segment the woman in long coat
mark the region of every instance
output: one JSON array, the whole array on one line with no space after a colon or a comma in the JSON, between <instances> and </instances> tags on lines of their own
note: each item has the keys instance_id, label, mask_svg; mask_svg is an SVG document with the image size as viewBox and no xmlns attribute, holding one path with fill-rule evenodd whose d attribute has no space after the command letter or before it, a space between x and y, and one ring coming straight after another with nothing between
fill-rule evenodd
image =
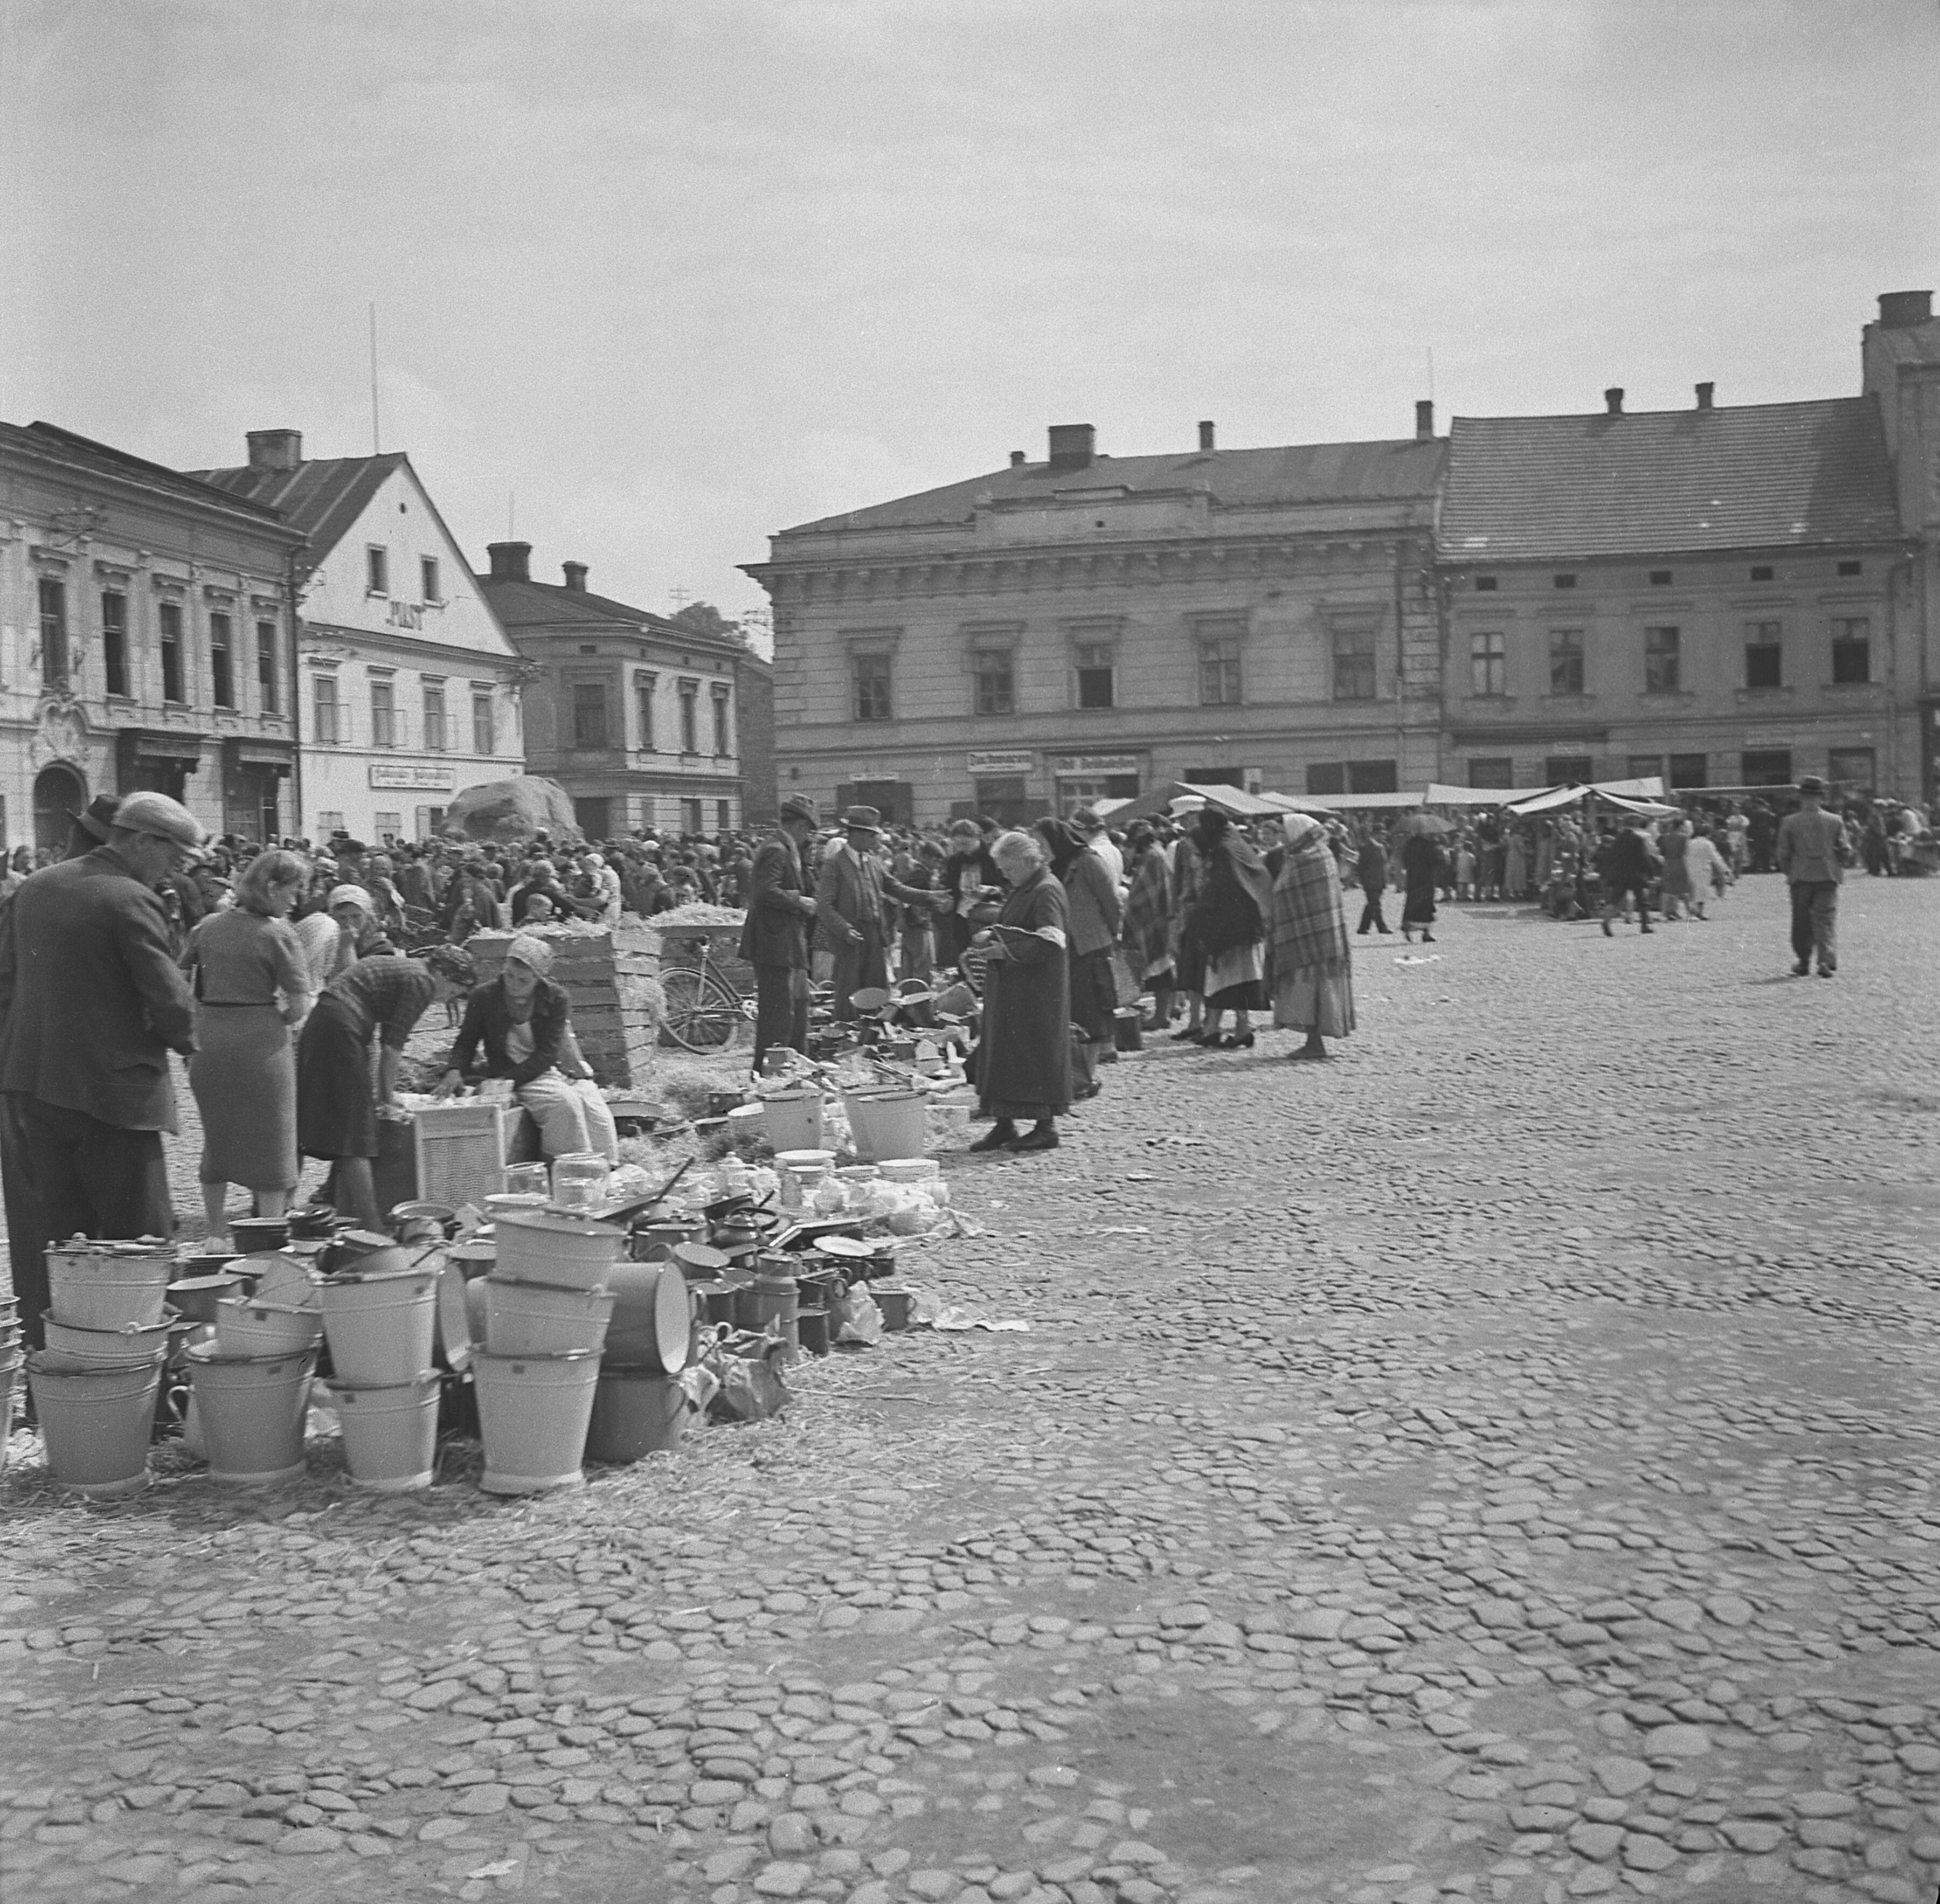
<instances>
[{"instance_id":1,"label":"woman in long coat","mask_svg":"<svg viewBox=\"0 0 1940 1904\"><path fill-rule=\"evenodd\" d=\"M1209 806L1199 816L1194 833L1206 868L1204 881L1187 923L1206 960L1203 987L1206 1020L1200 1043L1222 1049L1250 1048L1254 1042L1249 1014L1266 1007L1264 946L1271 903L1271 878L1258 851L1233 831L1228 815ZM1223 1038L1219 1033L1219 1019L1228 1009L1234 1014L1234 1030Z\"/></svg>"},{"instance_id":2,"label":"woman in long coat","mask_svg":"<svg viewBox=\"0 0 1940 1904\"><path fill-rule=\"evenodd\" d=\"M1078 1054L1073 1090L1079 1098L1097 1094L1097 1068L1113 1049L1117 996L1111 956L1119 930L1122 910L1115 883L1104 862L1069 822L1048 817L1037 821L1035 829L1045 844L1053 875L1066 891L1072 1024L1084 1032L1088 1049Z\"/></svg>"},{"instance_id":3,"label":"woman in long coat","mask_svg":"<svg viewBox=\"0 0 1940 1904\"><path fill-rule=\"evenodd\" d=\"M1421 828L1406 831L1401 856L1405 886L1402 923L1405 938L1412 944L1414 930L1420 929L1423 943L1434 942L1430 927L1435 919L1437 883L1445 855L1439 841L1430 831Z\"/></svg>"},{"instance_id":4,"label":"woman in long coat","mask_svg":"<svg viewBox=\"0 0 1940 1904\"><path fill-rule=\"evenodd\" d=\"M1031 1152L1056 1148L1060 1141L1054 1118L1069 1109L1072 1081L1068 908L1064 889L1045 866L1042 844L1032 835L1011 831L996 841L992 856L1011 888L999 922L965 954L973 966L983 966L985 995L975 1073L981 1112L997 1120L990 1131L969 1146L972 1150ZM1019 1118L1033 1121L1032 1131L1020 1137L1015 1128Z\"/></svg>"},{"instance_id":5,"label":"woman in long coat","mask_svg":"<svg viewBox=\"0 0 1940 1904\"><path fill-rule=\"evenodd\" d=\"M1308 816L1290 813L1282 821L1287 844L1273 893L1270 944L1275 1024L1306 1032L1306 1042L1292 1057L1305 1060L1327 1058L1323 1038L1346 1036L1354 1029L1350 947L1341 888L1323 826Z\"/></svg>"},{"instance_id":6,"label":"woman in long coat","mask_svg":"<svg viewBox=\"0 0 1940 1904\"><path fill-rule=\"evenodd\" d=\"M1151 829L1141 825L1133 827L1126 844L1131 874L1120 938L1135 978L1152 992L1155 1010L1149 1030L1160 1032L1170 1027L1175 984L1174 960L1170 943L1171 877L1167 856Z\"/></svg>"}]
</instances>

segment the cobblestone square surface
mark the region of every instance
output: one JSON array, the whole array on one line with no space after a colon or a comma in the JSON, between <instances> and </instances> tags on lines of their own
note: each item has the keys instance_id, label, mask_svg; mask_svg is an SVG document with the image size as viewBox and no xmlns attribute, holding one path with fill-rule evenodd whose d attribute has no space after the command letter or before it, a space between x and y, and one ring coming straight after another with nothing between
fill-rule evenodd
<instances>
[{"instance_id":1,"label":"cobblestone square surface","mask_svg":"<svg viewBox=\"0 0 1940 1904\"><path fill-rule=\"evenodd\" d=\"M910 1335L801 1370L782 1421L706 1433L570 1498L493 1502L455 1463L428 1498L361 1497L324 1442L302 1487L264 1497L225 1494L183 1463L133 1503L82 1506L49 1488L27 1437L0 1490L0 1873L7 1904L57 1898L488 1899L1069 1904L1428 1904L1443 1896L1546 1904L1594 1896L1929 1904L1940 1881L1940 1503L1934 1498L1938 882L1849 884L1836 981L1790 979L1780 883L1743 882L1711 920L1616 938L1500 908L1454 909L1436 947L1356 941L1360 1030L1329 1066L1289 1063L1290 1033L1227 1056L1167 1044L1117 1066L1053 1154L949 1164L956 1201L988 1234L938 1246L931 1276L953 1300L1031 1323L1029 1334Z\"/></svg>"}]
</instances>

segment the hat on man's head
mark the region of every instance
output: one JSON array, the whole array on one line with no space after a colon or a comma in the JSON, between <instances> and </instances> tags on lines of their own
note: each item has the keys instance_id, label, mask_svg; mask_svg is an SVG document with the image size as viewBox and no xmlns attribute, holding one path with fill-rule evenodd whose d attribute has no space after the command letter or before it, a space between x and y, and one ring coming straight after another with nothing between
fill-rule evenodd
<instances>
[{"instance_id":1,"label":"hat on man's head","mask_svg":"<svg viewBox=\"0 0 1940 1904\"><path fill-rule=\"evenodd\" d=\"M804 820L812 826L819 826L819 810L813 798L805 795L790 795L781 802L779 809L779 816L783 819L792 818Z\"/></svg>"},{"instance_id":2,"label":"hat on man's head","mask_svg":"<svg viewBox=\"0 0 1940 1904\"><path fill-rule=\"evenodd\" d=\"M1105 824L1095 811L1087 806L1080 806L1069 815L1070 823L1081 831L1088 835L1103 830Z\"/></svg>"},{"instance_id":3,"label":"hat on man's head","mask_svg":"<svg viewBox=\"0 0 1940 1904\"><path fill-rule=\"evenodd\" d=\"M1824 780L1818 776L1808 774L1802 777L1798 783L1798 791L1801 795L1808 793L1823 796L1826 789Z\"/></svg>"},{"instance_id":4,"label":"hat on man's head","mask_svg":"<svg viewBox=\"0 0 1940 1904\"><path fill-rule=\"evenodd\" d=\"M197 853L206 845L208 835L185 805L160 792L141 791L124 796L109 822L114 828L157 835Z\"/></svg>"},{"instance_id":5,"label":"hat on man's head","mask_svg":"<svg viewBox=\"0 0 1940 1904\"><path fill-rule=\"evenodd\" d=\"M855 805L845 809L842 822L846 828L880 833L881 828L881 816L879 810L867 805Z\"/></svg>"}]
</instances>

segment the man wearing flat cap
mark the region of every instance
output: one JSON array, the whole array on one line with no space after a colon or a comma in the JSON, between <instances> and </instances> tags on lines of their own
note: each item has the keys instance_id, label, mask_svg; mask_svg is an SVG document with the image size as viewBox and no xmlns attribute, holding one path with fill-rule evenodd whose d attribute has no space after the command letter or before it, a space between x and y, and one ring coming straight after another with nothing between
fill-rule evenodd
<instances>
[{"instance_id":1,"label":"man wearing flat cap","mask_svg":"<svg viewBox=\"0 0 1940 1904\"><path fill-rule=\"evenodd\" d=\"M824 859L817 886L818 931L824 945L834 954L834 988L835 1016L839 1019L853 1019L853 993L858 989L888 987L886 896L908 905L933 909L939 902L939 892L904 884L888 874L877 858L882 831L880 811L868 806L851 806L843 813L846 841Z\"/></svg>"},{"instance_id":2,"label":"man wearing flat cap","mask_svg":"<svg viewBox=\"0 0 1940 1904\"><path fill-rule=\"evenodd\" d=\"M776 835L758 849L749 877L749 894L739 954L755 967L758 1008L753 1063L758 1070L768 1048L780 1045L805 1054L810 990L807 926L817 912L817 902L807 894L802 853L819 824L816 804L805 795L793 795L782 801Z\"/></svg>"},{"instance_id":3,"label":"man wearing flat cap","mask_svg":"<svg viewBox=\"0 0 1940 1904\"><path fill-rule=\"evenodd\" d=\"M29 1344L42 1345L42 1314L49 1300L45 1246L78 1232L98 1239L171 1235L174 1228L160 1134L177 1128L167 1054L195 1051L192 995L172 953L168 916L157 889L198 859L207 836L184 806L161 794L141 791L123 798L97 847L32 874L0 914L0 1150L14 1283Z\"/></svg>"}]
</instances>

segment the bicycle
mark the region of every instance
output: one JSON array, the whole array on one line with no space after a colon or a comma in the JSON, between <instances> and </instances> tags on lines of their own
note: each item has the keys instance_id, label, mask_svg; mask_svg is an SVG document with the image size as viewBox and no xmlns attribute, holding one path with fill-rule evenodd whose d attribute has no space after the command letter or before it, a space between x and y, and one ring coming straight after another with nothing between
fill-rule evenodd
<instances>
[{"instance_id":1,"label":"bicycle","mask_svg":"<svg viewBox=\"0 0 1940 1904\"><path fill-rule=\"evenodd\" d=\"M757 1007L754 998L742 992L714 966L712 938L704 934L699 937L699 963L662 965L660 978L666 1004L661 1031L677 1045L696 1054L710 1055L731 1049L744 1040L751 1043Z\"/></svg>"}]
</instances>

